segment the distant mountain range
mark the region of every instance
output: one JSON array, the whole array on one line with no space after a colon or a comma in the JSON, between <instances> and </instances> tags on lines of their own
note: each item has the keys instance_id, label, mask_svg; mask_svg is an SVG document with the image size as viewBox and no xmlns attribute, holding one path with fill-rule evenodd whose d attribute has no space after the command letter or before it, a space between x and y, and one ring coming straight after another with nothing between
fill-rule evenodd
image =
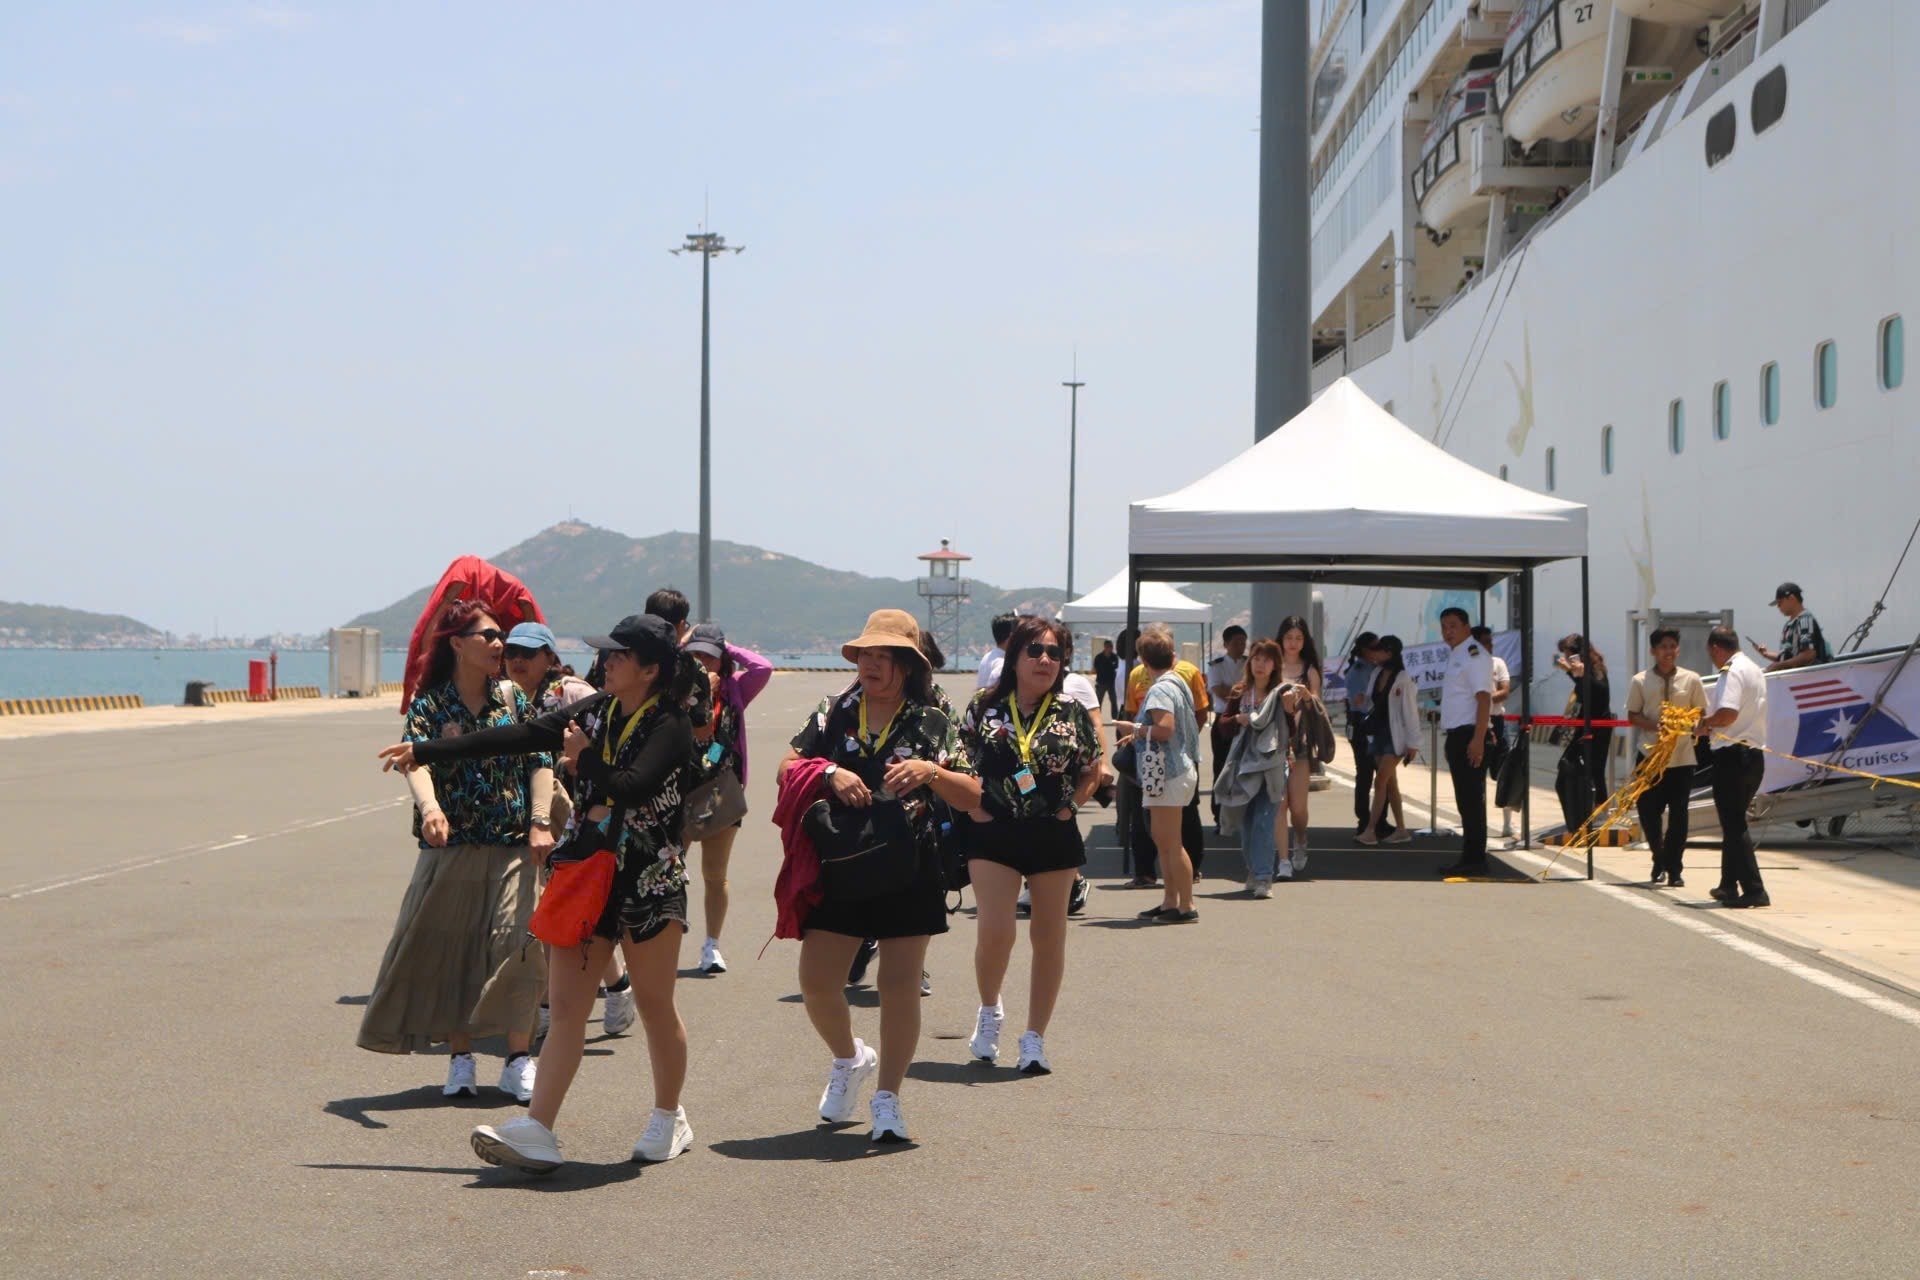
<instances>
[{"instance_id":1,"label":"distant mountain range","mask_svg":"<svg viewBox=\"0 0 1920 1280\"><path fill-rule=\"evenodd\" d=\"M835 570L758 547L716 540L712 550L715 611L731 638L762 651L777 653L830 653L855 632L870 611L894 606L925 617L916 582ZM648 593L672 585L692 595L697 581L697 537L677 531L639 539L581 522L563 522L487 559L521 579L535 595L557 635L565 638L600 632L620 617L640 609ZM1056 613L1066 596L1058 587L999 588L975 580L971 600L963 612L962 652L977 655L990 643L990 618L1003 611ZM380 628L385 644L404 644L425 605L431 584L388 606L359 616L346 625ZM1192 591L1193 596L1214 602L1218 626L1247 611L1248 590L1244 586Z\"/></svg>"},{"instance_id":2,"label":"distant mountain range","mask_svg":"<svg viewBox=\"0 0 1920 1280\"><path fill-rule=\"evenodd\" d=\"M165 644L167 637L162 631L130 617L95 613L53 606L0 601L0 647L154 647Z\"/></svg>"}]
</instances>

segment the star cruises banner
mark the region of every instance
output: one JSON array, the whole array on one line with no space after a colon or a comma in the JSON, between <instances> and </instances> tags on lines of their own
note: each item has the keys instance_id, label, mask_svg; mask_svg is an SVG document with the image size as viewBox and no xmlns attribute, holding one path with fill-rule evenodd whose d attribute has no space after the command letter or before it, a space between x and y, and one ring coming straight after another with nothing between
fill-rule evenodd
<instances>
[{"instance_id":1,"label":"star cruises banner","mask_svg":"<svg viewBox=\"0 0 1920 1280\"><path fill-rule=\"evenodd\" d=\"M1785 757L1781 753L1826 763L1842 743L1851 743L1832 764L1864 772L1896 777L1920 772L1920 713L1920 664L1909 664L1875 711L1872 703L1900 661L1899 654L1876 658L1833 663L1769 675L1766 682L1768 748L1762 792L1774 792L1813 780L1844 777Z\"/></svg>"}]
</instances>

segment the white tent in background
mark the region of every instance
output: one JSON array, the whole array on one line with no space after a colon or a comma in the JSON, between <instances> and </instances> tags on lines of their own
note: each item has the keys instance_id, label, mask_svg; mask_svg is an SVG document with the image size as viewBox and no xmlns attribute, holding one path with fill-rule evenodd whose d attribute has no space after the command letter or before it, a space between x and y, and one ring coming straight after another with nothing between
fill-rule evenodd
<instances>
[{"instance_id":1,"label":"white tent in background","mask_svg":"<svg viewBox=\"0 0 1920 1280\"><path fill-rule=\"evenodd\" d=\"M1141 583L1139 618L1143 622L1208 624L1212 619L1212 605L1188 597L1167 582ZM1128 615L1128 592L1127 571L1123 568L1101 586L1062 607L1061 620L1068 623L1125 623Z\"/></svg>"}]
</instances>

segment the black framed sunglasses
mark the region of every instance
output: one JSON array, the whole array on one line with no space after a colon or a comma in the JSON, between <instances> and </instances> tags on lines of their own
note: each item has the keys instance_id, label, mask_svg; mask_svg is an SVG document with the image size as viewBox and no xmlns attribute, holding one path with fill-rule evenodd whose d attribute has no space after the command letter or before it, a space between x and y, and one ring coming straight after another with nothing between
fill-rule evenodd
<instances>
[{"instance_id":1,"label":"black framed sunglasses","mask_svg":"<svg viewBox=\"0 0 1920 1280\"><path fill-rule=\"evenodd\" d=\"M505 657L509 660L522 660L531 659L538 656L544 651L544 647L536 647L530 648L517 645L507 645L505 651Z\"/></svg>"},{"instance_id":2,"label":"black framed sunglasses","mask_svg":"<svg viewBox=\"0 0 1920 1280\"><path fill-rule=\"evenodd\" d=\"M1030 642L1025 649L1026 656L1037 659L1044 655L1057 663L1063 660L1064 654L1064 648L1057 644L1044 644L1040 642Z\"/></svg>"},{"instance_id":3,"label":"black framed sunglasses","mask_svg":"<svg viewBox=\"0 0 1920 1280\"><path fill-rule=\"evenodd\" d=\"M463 638L479 637L484 639L490 643L502 641L505 637L505 633L497 628L483 628L461 633Z\"/></svg>"}]
</instances>

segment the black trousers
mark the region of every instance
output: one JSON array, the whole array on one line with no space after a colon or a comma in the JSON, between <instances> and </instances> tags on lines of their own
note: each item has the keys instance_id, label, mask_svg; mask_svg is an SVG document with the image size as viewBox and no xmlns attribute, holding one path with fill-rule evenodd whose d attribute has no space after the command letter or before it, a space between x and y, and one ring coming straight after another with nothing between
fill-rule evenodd
<instances>
[{"instance_id":1,"label":"black trousers","mask_svg":"<svg viewBox=\"0 0 1920 1280\"><path fill-rule=\"evenodd\" d=\"M1683 858L1689 830L1689 802L1695 771L1692 765L1669 765L1660 780L1643 794L1638 803L1638 816L1651 852L1654 872L1679 877L1683 869Z\"/></svg>"},{"instance_id":2,"label":"black trousers","mask_svg":"<svg viewBox=\"0 0 1920 1280\"><path fill-rule=\"evenodd\" d=\"M1712 764L1712 795L1722 831L1722 856L1720 887L1729 892L1737 890L1745 894L1764 893L1764 888L1757 863L1756 848L1748 827L1748 807L1758 791L1764 775L1764 755L1759 749L1743 745L1721 744L1714 748Z\"/></svg>"},{"instance_id":3,"label":"black trousers","mask_svg":"<svg viewBox=\"0 0 1920 1280\"><path fill-rule=\"evenodd\" d=\"M1210 810L1215 823L1219 822L1220 808L1217 792L1217 782L1239 728L1237 725L1223 725L1216 716L1209 724L1210 744L1212 756Z\"/></svg>"},{"instance_id":4,"label":"black trousers","mask_svg":"<svg viewBox=\"0 0 1920 1280\"><path fill-rule=\"evenodd\" d=\"M1096 701L1097 707L1107 707L1111 709L1111 716L1117 719L1120 715L1120 706L1114 682L1110 681L1096 681Z\"/></svg>"},{"instance_id":5,"label":"black trousers","mask_svg":"<svg viewBox=\"0 0 1920 1280\"><path fill-rule=\"evenodd\" d=\"M1354 811L1357 824L1364 827L1370 818L1376 763L1371 751L1370 744L1363 736L1349 739L1354 757L1355 784Z\"/></svg>"},{"instance_id":6,"label":"black trousers","mask_svg":"<svg viewBox=\"0 0 1920 1280\"><path fill-rule=\"evenodd\" d=\"M1460 858L1461 863L1485 864L1487 856L1487 828L1486 767L1484 754L1480 765L1473 765L1468 758L1468 749L1475 737L1474 726L1466 725L1447 730L1444 748L1454 790L1456 809L1461 819L1463 841Z\"/></svg>"}]
</instances>

